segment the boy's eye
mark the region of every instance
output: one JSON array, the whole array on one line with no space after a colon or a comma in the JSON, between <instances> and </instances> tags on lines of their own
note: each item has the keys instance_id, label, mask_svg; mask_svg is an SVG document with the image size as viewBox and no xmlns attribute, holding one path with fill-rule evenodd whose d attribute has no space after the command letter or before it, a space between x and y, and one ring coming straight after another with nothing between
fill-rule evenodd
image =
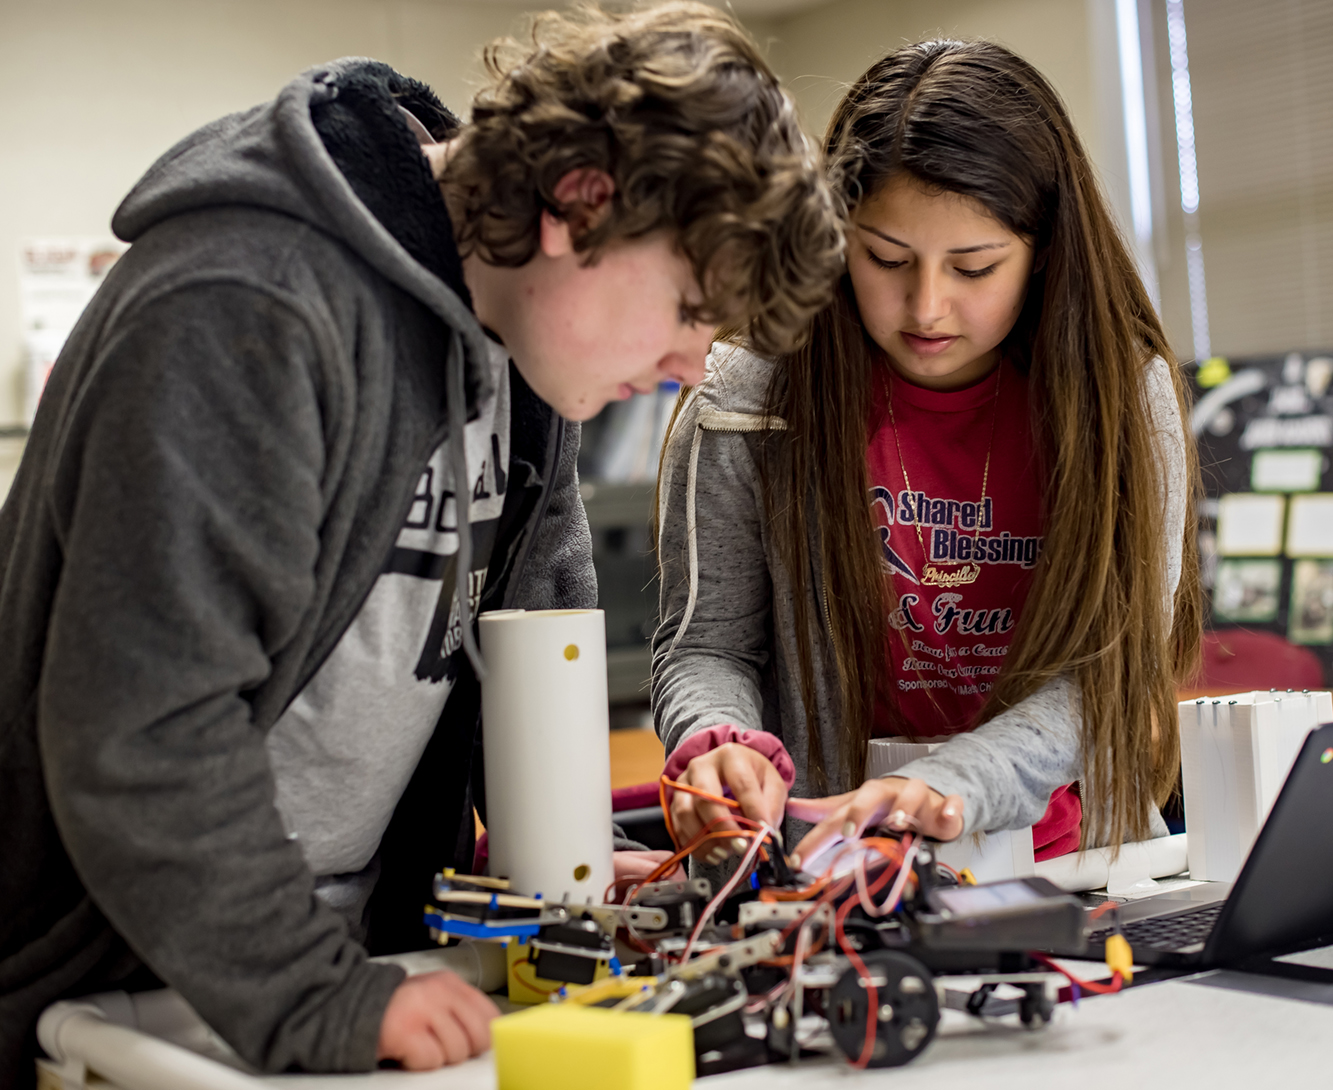
<instances>
[{"instance_id":1,"label":"boy's eye","mask_svg":"<svg viewBox=\"0 0 1333 1090\"><path fill-rule=\"evenodd\" d=\"M715 324L707 311L707 303L690 303L682 298L678 308L678 319L681 325L697 326L704 323Z\"/></svg>"},{"instance_id":2,"label":"boy's eye","mask_svg":"<svg viewBox=\"0 0 1333 1090\"><path fill-rule=\"evenodd\" d=\"M989 275L994 272L996 268L996 263L976 270L970 270L961 268L957 268L957 272L964 277L971 279L978 279Z\"/></svg>"}]
</instances>

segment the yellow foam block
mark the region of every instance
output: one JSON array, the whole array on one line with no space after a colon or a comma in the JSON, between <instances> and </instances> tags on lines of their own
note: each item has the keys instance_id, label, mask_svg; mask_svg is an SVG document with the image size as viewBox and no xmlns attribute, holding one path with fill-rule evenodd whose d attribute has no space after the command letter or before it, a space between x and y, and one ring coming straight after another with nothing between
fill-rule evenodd
<instances>
[{"instance_id":1,"label":"yellow foam block","mask_svg":"<svg viewBox=\"0 0 1333 1090\"><path fill-rule=\"evenodd\" d=\"M693 1030L689 1016L668 1014L658 1016L561 1003L548 1004L497 1019L491 1026L498 1090L686 1090L694 1079Z\"/></svg>"}]
</instances>

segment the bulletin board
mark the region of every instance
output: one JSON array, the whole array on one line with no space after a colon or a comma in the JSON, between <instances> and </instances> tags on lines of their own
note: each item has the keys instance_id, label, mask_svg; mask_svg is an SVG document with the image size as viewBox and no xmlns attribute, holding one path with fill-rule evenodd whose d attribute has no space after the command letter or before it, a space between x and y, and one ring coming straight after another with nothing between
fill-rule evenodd
<instances>
[{"instance_id":1,"label":"bulletin board","mask_svg":"<svg viewBox=\"0 0 1333 1090\"><path fill-rule=\"evenodd\" d=\"M1191 427L1197 439L1206 497L1200 513L1200 554L1210 627L1272 631L1294 644L1309 647L1321 661L1326 679L1333 679L1333 407L1333 350L1228 360L1217 358L1187 369L1194 388Z\"/></svg>"}]
</instances>

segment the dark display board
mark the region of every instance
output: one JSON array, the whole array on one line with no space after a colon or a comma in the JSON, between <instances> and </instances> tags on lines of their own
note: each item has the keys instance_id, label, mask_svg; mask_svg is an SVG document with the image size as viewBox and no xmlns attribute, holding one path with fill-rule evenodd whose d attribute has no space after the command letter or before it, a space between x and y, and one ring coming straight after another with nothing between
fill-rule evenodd
<instances>
[{"instance_id":1,"label":"dark display board","mask_svg":"<svg viewBox=\"0 0 1333 1090\"><path fill-rule=\"evenodd\" d=\"M1270 631L1317 654L1327 682L1333 675L1333 351L1226 360L1216 359L1186 369L1193 384L1194 406L1191 425L1196 435L1207 500L1200 513L1200 549L1210 627Z\"/></svg>"}]
</instances>

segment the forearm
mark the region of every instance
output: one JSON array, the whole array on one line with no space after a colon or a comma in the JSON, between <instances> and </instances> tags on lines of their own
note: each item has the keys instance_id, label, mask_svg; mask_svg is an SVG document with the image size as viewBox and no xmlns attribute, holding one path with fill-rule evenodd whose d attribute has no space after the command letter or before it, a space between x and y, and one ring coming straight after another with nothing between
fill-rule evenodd
<instances>
[{"instance_id":1,"label":"forearm","mask_svg":"<svg viewBox=\"0 0 1333 1090\"><path fill-rule=\"evenodd\" d=\"M1082 776L1081 703L1075 682L1067 678L1057 678L1017 705L970 732L957 735L928 756L901 767L892 775L919 779L944 796L955 794L963 797L965 832L985 832L1029 826L1042 817L1054 789L1078 780Z\"/></svg>"}]
</instances>

